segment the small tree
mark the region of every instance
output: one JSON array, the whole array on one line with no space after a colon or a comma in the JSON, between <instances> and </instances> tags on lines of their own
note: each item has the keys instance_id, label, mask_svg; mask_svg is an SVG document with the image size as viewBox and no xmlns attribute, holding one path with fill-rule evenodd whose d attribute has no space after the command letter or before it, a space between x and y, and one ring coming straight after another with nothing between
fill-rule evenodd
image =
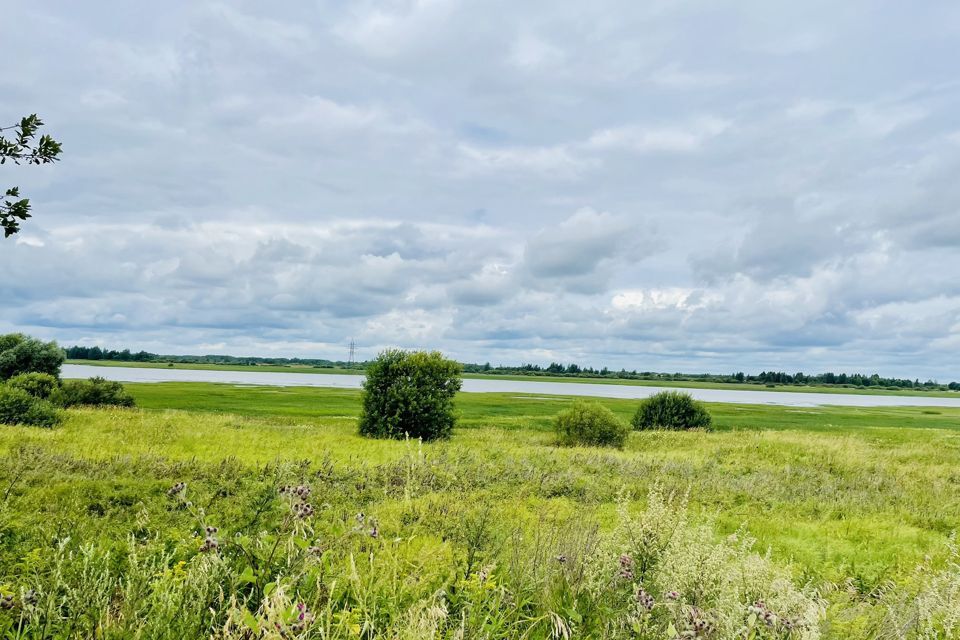
<instances>
[{"instance_id":1,"label":"small tree","mask_svg":"<svg viewBox=\"0 0 960 640\"><path fill-rule=\"evenodd\" d=\"M5 380L22 373L36 372L49 374L55 377L59 377L60 368L65 359L65 355L56 342L46 342L20 334L9 334L0 336L0 381Z\"/></svg>"},{"instance_id":2,"label":"small tree","mask_svg":"<svg viewBox=\"0 0 960 640\"><path fill-rule=\"evenodd\" d=\"M633 427L638 430L655 429L681 430L696 429L703 429L707 430L711 428L712 418L703 403L696 401L690 394L671 391L666 391L657 393L642 401L632 420Z\"/></svg>"},{"instance_id":3,"label":"small tree","mask_svg":"<svg viewBox=\"0 0 960 640\"><path fill-rule=\"evenodd\" d=\"M367 367L362 394L362 409L359 425L359 432L365 436L402 439L407 436L427 440L449 438L456 421L453 401L462 384L460 363L442 357L441 352L414 352L392 349L381 352L375 361Z\"/></svg>"},{"instance_id":4,"label":"small tree","mask_svg":"<svg viewBox=\"0 0 960 640\"><path fill-rule=\"evenodd\" d=\"M598 403L578 400L573 403L572 407L559 413L555 420L555 428L558 439L558 444L566 446L584 445L589 446L612 446L618 448L623 448L630 430L627 424L619 418L608 408Z\"/></svg>"}]
</instances>

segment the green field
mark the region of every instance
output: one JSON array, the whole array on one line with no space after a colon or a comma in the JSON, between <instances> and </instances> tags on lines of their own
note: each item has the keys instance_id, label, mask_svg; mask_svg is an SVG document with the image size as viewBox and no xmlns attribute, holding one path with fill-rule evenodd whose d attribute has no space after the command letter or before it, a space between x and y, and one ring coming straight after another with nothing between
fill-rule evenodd
<instances>
[{"instance_id":1,"label":"green field","mask_svg":"<svg viewBox=\"0 0 960 640\"><path fill-rule=\"evenodd\" d=\"M460 426L451 441L433 444L369 440L355 434L360 394L351 390L168 383L129 385L140 410L78 409L56 430L4 427L1 432L3 510L0 516L0 592L15 594L34 588L37 602L22 637L666 638L699 615L711 617L712 634L688 637L954 637L960 580L950 542L960 523L960 410L819 408L710 405L716 428L712 433L633 432L624 451L554 447L550 419L572 399L490 394L459 395ZM617 559L628 553L633 560L651 553L651 577L642 584L657 601L651 612L637 611L635 588L617 577ZM316 513L308 522L291 521L277 485L309 484ZM741 603L762 597L798 626L757 626L747 636L750 614ZM198 553L205 523L219 527L220 553ZM309 629L292 630L298 601L311 611ZM603 400L615 413L629 419L636 401ZM190 507L166 494L169 486L186 481ZM727 537L756 537L752 551ZM802 628L799 621L813 612L817 622ZM323 552L308 562L307 543ZM15 617L2 630L14 638Z\"/></svg>"},{"instance_id":2,"label":"green field","mask_svg":"<svg viewBox=\"0 0 960 640\"><path fill-rule=\"evenodd\" d=\"M463 378L573 383L627 385L678 388L693 388L731 390L770 391L785 391L803 393L918 396L959 398L960 391L911 389L862 388L837 385L805 385L789 384L772 385L749 383L727 383L702 381L648 380L538 375L470 374L464 374ZM74 364L94 366L200 370L243 371L328 374L347 374L364 375L364 370L313 367L305 365L257 365L251 366L226 364L131 362L96 360L67 360L67 364Z\"/></svg>"}]
</instances>

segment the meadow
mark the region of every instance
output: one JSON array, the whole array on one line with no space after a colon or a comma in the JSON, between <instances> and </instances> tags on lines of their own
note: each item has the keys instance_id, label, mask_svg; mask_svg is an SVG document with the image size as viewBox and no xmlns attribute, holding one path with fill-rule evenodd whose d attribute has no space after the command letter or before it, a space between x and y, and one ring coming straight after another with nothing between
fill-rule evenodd
<instances>
[{"instance_id":1,"label":"meadow","mask_svg":"<svg viewBox=\"0 0 960 640\"><path fill-rule=\"evenodd\" d=\"M960 630L960 577L952 535L960 525L960 410L773 407L713 404L714 432L634 432L623 450L555 447L550 421L572 399L466 393L458 396L459 427L449 442L427 443L370 440L356 435L360 393L350 390L165 383L128 386L139 409L71 409L58 429L0 428L0 595L10 599L0 627L8 637L639 638L681 637L884 638L951 637ZM629 419L636 401L602 400L615 413Z\"/></svg>"}]
</instances>

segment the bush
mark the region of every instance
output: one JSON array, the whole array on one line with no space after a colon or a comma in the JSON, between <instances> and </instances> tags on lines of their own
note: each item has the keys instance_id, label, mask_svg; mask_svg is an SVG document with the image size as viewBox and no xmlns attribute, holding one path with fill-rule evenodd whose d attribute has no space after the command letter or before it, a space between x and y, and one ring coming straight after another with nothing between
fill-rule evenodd
<instances>
[{"instance_id":1,"label":"bush","mask_svg":"<svg viewBox=\"0 0 960 640\"><path fill-rule=\"evenodd\" d=\"M7 385L14 388L20 389L39 399L48 399L59 385L59 380L51 374L34 372L16 375L7 381Z\"/></svg>"},{"instance_id":2,"label":"bush","mask_svg":"<svg viewBox=\"0 0 960 640\"><path fill-rule=\"evenodd\" d=\"M638 430L655 429L681 430L698 429L710 430L712 419L704 404L695 400L690 394L671 391L665 391L653 395L642 401L632 420L633 427Z\"/></svg>"},{"instance_id":3,"label":"bush","mask_svg":"<svg viewBox=\"0 0 960 640\"><path fill-rule=\"evenodd\" d=\"M572 407L559 413L555 419L555 428L558 438L558 444L568 446L578 445L623 447L629 432L629 426L600 403L579 401L574 402Z\"/></svg>"},{"instance_id":4,"label":"bush","mask_svg":"<svg viewBox=\"0 0 960 640\"><path fill-rule=\"evenodd\" d=\"M60 368L64 361L65 355L56 342L43 342L37 339L21 334L8 334L0 336L0 381L5 380L22 373L37 372L50 374L55 377L59 376Z\"/></svg>"},{"instance_id":5,"label":"bush","mask_svg":"<svg viewBox=\"0 0 960 640\"><path fill-rule=\"evenodd\" d=\"M359 424L360 433L366 436L401 439L407 436L427 440L449 438L456 421L452 400L461 387L461 366L457 362L444 358L440 352L409 352L401 350L385 350L367 367L362 394L362 409Z\"/></svg>"},{"instance_id":6,"label":"bush","mask_svg":"<svg viewBox=\"0 0 960 640\"><path fill-rule=\"evenodd\" d=\"M36 426L51 427L59 422L59 414L51 403L33 396L23 389L13 387L3 384L0 388L0 423L14 425L18 424Z\"/></svg>"},{"instance_id":7,"label":"bush","mask_svg":"<svg viewBox=\"0 0 960 640\"><path fill-rule=\"evenodd\" d=\"M121 383L107 380L101 377L93 377L87 380L65 380L51 397L52 401L65 408L80 405L134 407L135 403L133 397L128 394Z\"/></svg>"}]
</instances>

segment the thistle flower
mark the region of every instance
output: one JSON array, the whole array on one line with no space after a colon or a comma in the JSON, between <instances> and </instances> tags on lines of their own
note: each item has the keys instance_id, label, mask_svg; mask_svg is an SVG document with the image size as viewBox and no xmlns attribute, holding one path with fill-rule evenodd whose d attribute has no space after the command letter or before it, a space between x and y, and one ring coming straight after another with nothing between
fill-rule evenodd
<instances>
[{"instance_id":1,"label":"thistle flower","mask_svg":"<svg viewBox=\"0 0 960 640\"><path fill-rule=\"evenodd\" d=\"M679 599L680 595L677 591L672 590L665 593L666 597L672 600L676 600Z\"/></svg>"},{"instance_id":2,"label":"thistle flower","mask_svg":"<svg viewBox=\"0 0 960 640\"><path fill-rule=\"evenodd\" d=\"M640 606L647 611L651 611L655 605L655 601L653 597L641 587L637 586L635 593L635 599Z\"/></svg>"},{"instance_id":3,"label":"thistle flower","mask_svg":"<svg viewBox=\"0 0 960 640\"><path fill-rule=\"evenodd\" d=\"M218 531L217 527L207 525L205 528L206 536L202 544L199 549L200 552L214 552L218 550L219 544L216 535Z\"/></svg>"},{"instance_id":4,"label":"thistle flower","mask_svg":"<svg viewBox=\"0 0 960 640\"><path fill-rule=\"evenodd\" d=\"M290 630L295 633L301 633L312 622L314 617L304 603L298 603L296 606L296 621L291 625Z\"/></svg>"},{"instance_id":5,"label":"thistle flower","mask_svg":"<svg viewBox=\"0 0 960 640\"><path fill-rule=\"evenodd\" d=\"M630 555L622 554L619 559L620 570L618 576L624 579L631 580L635 577L633 572L634 560Z\"/></svg>"}]
</instances>

